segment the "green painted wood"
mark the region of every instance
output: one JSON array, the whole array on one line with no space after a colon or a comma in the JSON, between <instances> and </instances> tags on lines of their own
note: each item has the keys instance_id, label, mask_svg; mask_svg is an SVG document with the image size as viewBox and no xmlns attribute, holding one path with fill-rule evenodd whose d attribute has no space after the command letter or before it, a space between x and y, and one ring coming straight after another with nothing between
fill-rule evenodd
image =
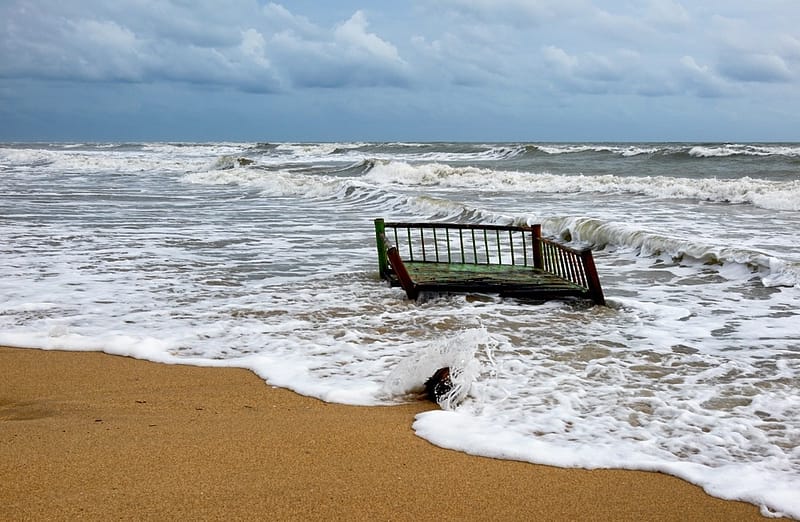
<instances>
[{"instance_id":1,"label":"green painted wood","mask_svg":"<svg viewBox=\"0 0 800 522\"><path fill-rule=\"evenodd\" d=\"M385 243L385 224L384 219L379 218L374 220L379 269L379 274L383 277L389 272L388 267L389 268L387 256L387 246Z\"/></svg>"},{"instance_id":2,"label":"green painted wood","mask_svg":"<svg viewBox=\"0 0 800 522\"><path fill-rule=\"evenodd\" d=\"M480 265L433 263L403 262L408 273L418 286L432 284L473 284L477 285L506 284L523 284L546 285L556 288L565 288L584 291L584 288L557 276L540 270L527 267L508 265Z\"/></svg>"}]
</instances>

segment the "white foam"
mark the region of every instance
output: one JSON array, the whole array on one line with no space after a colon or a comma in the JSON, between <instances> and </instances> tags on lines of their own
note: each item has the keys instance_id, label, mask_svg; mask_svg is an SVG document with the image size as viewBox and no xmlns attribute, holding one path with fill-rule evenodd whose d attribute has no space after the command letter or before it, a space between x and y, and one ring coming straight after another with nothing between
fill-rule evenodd
<instances>
[{"instance_id":1,"label":"white foam","mask_svg":"<svg viewBox=\"0 0 800 522\"><path fill-rule=\"evenodd\" d=\"M600 430L595 440L587 440L579 445L560 444L534 436L526 430L531 426L509 430L469 410L454 411L434 411L418 414L413 426L416 433L436 445L476 455L529 462L560 467L592 469L611 468L662 472L682 478L703 487L709 494L732 500L744 500L760 506L763 515L798 517L800 510L796 508L796 493L800 487L800 480L792 479L787 482L765 469L736 465L718 466L697 464L659 455L654 457L649 447L653 443L647 436L625 443L607 440ZM731 483L738 485L731 489Z\"/></svg>"},{"instance_id":2,"label":"white foam","mask_svg":"<svg viewBox=\"0 0 800 522\"><path fill-rule=\"evenodd\" d=\"M586 152L606 152L615 154L626 157L657 153L677 150L673 148L664 149L663 147L643 145L597 145L593 144L579 145L570 144L558 145L555 144L551 145L538 145L537 148L543 152L554 155L563 154L574 154Z\"/></svg>"},{"instance_id":3,"label":"white foam","mask_svg":"<svg viewBox=\"0 0 800 522\"><path fill-rule=\"evenodd\" d=\"M0 147L0 164L28 170L35 169L39 171L56 173L98 171L124 173L148 172L156 170L164 172L183 172L205 168L209 161L209 154L216 156L234 151L230 145L219 145L196 147L160 144L141 147L131 151L106 150L95 145L87 147L30 148L32 149ZM234 150L242 150L240 145ZM146 150L153 149L155 153Z\"/></svg>"},{"instance_id":4,"label":"white foam","mask_svg":"<svg viewBox=\"0 0 800 522\"><path fill-rule=\"evenodd\" d=\"M795 180L783 182L760 180L745 177L731 180L678 178L666 176L647 176L627 177L612 175L563 175L509 171L495 171L487 168L467 167L455 167L439 163L413 164L402 162L384 162L377 165L364 179L377 183L404 186L425 186L451 188L471 188L480 187L492 191L563 194L589 193L642 195L664 199L689 199L734 204L749 203L766 209L796 211L800 210L800 181Z\"/></svg>"},{"instance_id":5,"label":"white foam","mask_svg":"<svg viewBox=\"0 0 800 522\"><path fill-rule=\"evenodd\" d=\"M577 154L589 152L603 152L625 157L644 155L676 155L685 154L692 157L703 158L721 158L733 156L755 156L760 157L773 156L796 157L800 156L800 147L792 144L724 144L691 145L683 144L542 144L536 147L543 152L553 155L566 154Z\"/></svg>"},{"instance_id":6,"label":"white foam","mask_svg":"<svg viewBox=\"0 0 800 522\"><path fill-rule=\"evenodd\" d=\"M800 147L784 145L764 145L742 144L724 144L726 145L692 146L689 150L689 155L699 157L726 157L738 155L747 156L771 156L773 155L791 157L800 157Z\"/></svg>"}]
</instances>

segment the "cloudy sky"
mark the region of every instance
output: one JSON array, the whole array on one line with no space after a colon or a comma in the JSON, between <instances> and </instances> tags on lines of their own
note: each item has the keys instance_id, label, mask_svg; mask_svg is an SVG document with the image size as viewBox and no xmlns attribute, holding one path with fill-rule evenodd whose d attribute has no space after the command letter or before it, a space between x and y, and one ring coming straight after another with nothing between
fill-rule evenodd
<instances>
[{"instance_id":1,"label":"cloudy sky","mask_svg":"<svg viewBox=\"0 0 800 522\"><path fill-rule=\"evenodd\" d=\"M800 0L503 0L351 1L288 0L278 3L249 0L0 0L0 140L375 141L413 140L534 141L800 141Z\"/></svg>"}]
</instances>

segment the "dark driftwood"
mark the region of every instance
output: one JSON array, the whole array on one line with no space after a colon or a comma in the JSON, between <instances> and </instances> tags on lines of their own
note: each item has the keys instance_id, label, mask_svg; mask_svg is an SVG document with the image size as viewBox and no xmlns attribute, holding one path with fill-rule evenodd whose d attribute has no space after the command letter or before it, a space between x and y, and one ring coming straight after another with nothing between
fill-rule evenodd
<instances>
[{"instance_id":1,"label":"dark driftwood","mask_svg":"<svg viewBox=\"0 0 800 522\"><path fill-rule=\"evenodd\" d=\"M451 390L453 386L450 375L450 367L444 367L438 369L424 384L425 391L427 399L438 404L442 398L446 396Z\"/></svg>"}]
</instances>

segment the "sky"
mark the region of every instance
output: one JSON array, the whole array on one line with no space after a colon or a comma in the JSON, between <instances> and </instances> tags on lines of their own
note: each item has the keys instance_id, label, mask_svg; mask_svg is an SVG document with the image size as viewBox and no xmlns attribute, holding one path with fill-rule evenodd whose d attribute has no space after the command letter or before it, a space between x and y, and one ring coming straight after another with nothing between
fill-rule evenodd
<instances>
[{"instance_id":1,"label":"sky","mask_svg":"<svg viewBox=\"0 0 800 522\"><path fill-rule=\"evenodd\" d=\"M800 141L800 0L652 0L630 1L568 0L286 1L281 3L250 0L0 0L0 141L382 141Z\"/></svg>"}]
</instances>

